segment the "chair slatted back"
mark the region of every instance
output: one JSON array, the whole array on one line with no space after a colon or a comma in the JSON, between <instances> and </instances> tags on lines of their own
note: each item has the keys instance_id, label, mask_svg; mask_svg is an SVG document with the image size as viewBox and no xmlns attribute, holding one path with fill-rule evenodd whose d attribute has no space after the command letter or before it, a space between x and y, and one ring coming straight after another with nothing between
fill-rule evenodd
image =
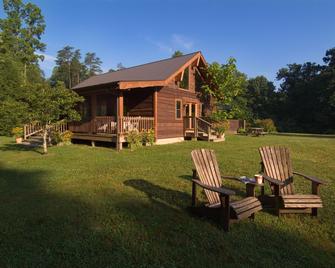
<instances>
[{"instance_id":1,"label":"chair slatted back","mask_svg":"<svg viewBox=\"0 0 335 268\"><path fill-rule=\"evenodd\" d=\"M259 148L259 150L264 167L264 173L268 176L281 181L285 181L287 179L292 178L293 174L290 156L289 149L285 147L279 146L267 146ZM291 183L281 188L280 193L283 195L287 195L294 194L294 190L293 183ZM270 188L273 190L273 187Z\"/></svg>"},{"instance_id":2,"label":"chair slatted back","mask_svg":"<svg viewBox=\"0 0 335 268\"><path fill-rule=\"evenodd\" d=\"M222 185L221 177L217 161L215 154L213 150L203 149L198 149L191 152L193 162L195 166L198 175L201 182L207 185L217 187L221 187ZM212 192L213 191L204 190L207 198L210 204L216 204L220 202L220 198L218 193Z\"/></svg>"}]
</instances>

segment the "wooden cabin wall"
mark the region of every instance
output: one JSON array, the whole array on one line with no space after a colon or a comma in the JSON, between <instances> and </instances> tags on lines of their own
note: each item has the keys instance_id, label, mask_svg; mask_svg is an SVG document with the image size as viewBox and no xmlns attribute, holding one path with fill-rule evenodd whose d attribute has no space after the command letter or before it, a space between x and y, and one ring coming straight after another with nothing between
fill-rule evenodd
<instances>
[{"instance_id":1,"label":"wooden cabin wall","mask_svg":"<svg viewBox=\"0 0 335 268\"><path fill-rule=\"evenodd\" d=\"M127 91L123 93L124 97L124 115L133 116L153 116L153 90L149 88L139 88L137 89L132 89L131 91Z\"/></svg>"},{"instance_id":2,"label":"wooden cabin wall","mask_svg":"<svg viewBox=\"0 0 335 268\"><path fill-rule=\"evenodd\" d=\"M199 110L199 100L197 97L196 93L189 90L183 90L173 86L174 85L170 85L161 88L158 92L158 115L157 138L160 139L170 138L183 137L184 136L183 129L183 105L190 102L197 103L198 108ZM176 119L176 114L175 110L176 100L182 100L182 119Z\"/></svg>"}]
</instances>

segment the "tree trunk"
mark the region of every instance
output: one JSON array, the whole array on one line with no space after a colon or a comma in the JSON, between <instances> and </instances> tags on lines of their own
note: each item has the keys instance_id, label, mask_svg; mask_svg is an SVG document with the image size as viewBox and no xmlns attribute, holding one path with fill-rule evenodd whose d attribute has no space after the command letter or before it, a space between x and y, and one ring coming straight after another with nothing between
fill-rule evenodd
<instances>
[{"instance_id":1,"label":"tree trunk","mask_svg":"<svg viewBox=\"0 0 335 268\"><path fill-rule=\"evenodd\" d=\"M47 127L45 127L43 134L43 150L44 154L47 154L48 153L47 148L47 138L48 134Z\"/></svg>"},{"instance_id":2,"label":"tree trunk","mask_svg":"<svg viewBox=\"0 0 335 268\"><path fill-rule=\"evenodd\" d=\"M27 65L28 64L24 63L24 84L26 84L27 76Z\"/></svg>"}]
</instances>

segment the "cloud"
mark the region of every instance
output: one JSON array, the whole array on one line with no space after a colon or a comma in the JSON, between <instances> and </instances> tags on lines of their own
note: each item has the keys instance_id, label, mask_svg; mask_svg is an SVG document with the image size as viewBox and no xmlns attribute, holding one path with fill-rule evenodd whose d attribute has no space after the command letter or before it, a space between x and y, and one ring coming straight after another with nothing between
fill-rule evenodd
<instances>
[{"instance_id":1,"label":"cloud","mask_svg":"<svg viewBox=\"0 0 335 268\"><path fill-rule=\"evenodd\" d=\"M191 40L187 38L182 35L178 34L174 34L173 33L172 38L173 43L174 43L179 46L183 47L185 49L189 50L193 48L193 41L191 41Z\"/></svg>"},{"instance_id":2,"label":"cloud","mask_svg":"<svg viewBox=\"0 0 335 268\"><path fill-rule=\"evenodd\" d=\"M156 40L150 39L152 38L147 38L147 41L155 46L160 50L165 52L172 53L177 50L188 51L193 49L194 43L191 39L183 35L179 34L172 34L166 41Z\"/></svg>"},{"instance_id":3,"label":"cloud","mask_svg":"<svg viewBox=\"0 0 335 268\"><path fill-rule=\"evenodd\" d=\"M44 57L44 58L43 62L47 62L54 63L54 62L56 59L57 58L53 56L48 54L42 53L35 53L37 54Z\"/></svg>"}]
</instances>

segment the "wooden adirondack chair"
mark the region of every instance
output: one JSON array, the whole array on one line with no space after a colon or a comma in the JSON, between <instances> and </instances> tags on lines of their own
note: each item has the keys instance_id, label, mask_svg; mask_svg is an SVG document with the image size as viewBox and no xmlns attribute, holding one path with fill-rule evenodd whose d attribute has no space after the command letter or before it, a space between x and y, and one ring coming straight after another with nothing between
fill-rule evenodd
<instances>
[{"instance_id":1,"label":"wooden adirondack chair","mask_svg":"<svg viewBox=\"0 0 335 268\"><path fill-rule=\"evenodd\" d=\"M254 214L262 209L262 206L260 202L254 195L254 189L257 184L247 184L247 192L249 196L241 200L237 201L231 202L230 197L236 193L232 190L222 186L222 179L231 179L240 181L238 177L226 176L221 176L215 154L213 150L200 149L198 150L193 150L191 154L196 169L193 170L192 189L192 207L196 207L196 187L197 185L203 188L208 201L207 208L212 209L218 208L221 212L221 220L225 231L228 231L230 222L247 218L254 219Z\"/></svg>"},{"instance_id":2,"label":"wooden adirondack chair","mask_svg":"<svg viewBox=\"0 0 335 268\"><path fill-rule=\"evenodd\" d=\"M308 176L298 172L293 172L290 156L288 148L280 146L267 146L259 148L262 161L261 163L264 180L268 181L275 199L277 214L279 216L284 213L311 213L312 216L317 216L317 209L322 207L322 201L319 195L319 186L324 182L314 177ZM312 195L295 194L293 183L293 175L298 175L312 182Z\"/></svg>"}]
</instances>

